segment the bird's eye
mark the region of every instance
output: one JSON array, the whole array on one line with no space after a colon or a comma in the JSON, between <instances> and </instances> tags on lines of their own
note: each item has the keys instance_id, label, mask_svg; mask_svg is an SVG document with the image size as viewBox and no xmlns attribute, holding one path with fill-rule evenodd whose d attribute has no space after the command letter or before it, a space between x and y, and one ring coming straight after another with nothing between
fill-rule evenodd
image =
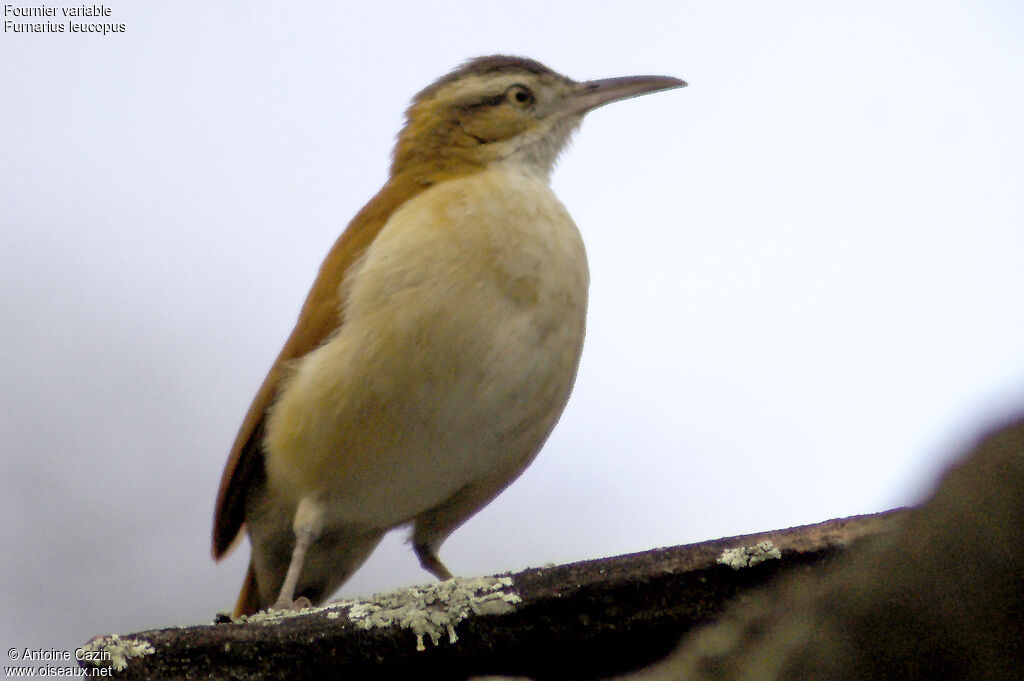
<instances>
[{"instance_id":1,"label":"bird's eye","mask_svg":"<svg viewBox=\"0 0 1024 681\"><path fill-rule=\"evenodd\" d=\"M517 84L512 86L506 91L507 100L511 103L521 108L525 108L530 106L534 103L535 99L534 95L530 89L522 85Z\"/></svg>"}]
</instances>

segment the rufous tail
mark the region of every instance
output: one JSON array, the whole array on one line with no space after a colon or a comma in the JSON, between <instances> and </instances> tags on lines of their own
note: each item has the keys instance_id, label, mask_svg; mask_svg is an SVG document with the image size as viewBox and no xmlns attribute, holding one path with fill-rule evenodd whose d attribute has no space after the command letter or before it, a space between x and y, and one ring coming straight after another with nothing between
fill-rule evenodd
<instances>
[{"instance_id":1,"label":"rufous tail","mask_svg":"<svg viewBox=\"0 0 1024 681\"><path fill-rule=\"evenodd\" d=\"M258 590L256 580L256 576L251 559L233 613L233 617L238 617L242 615L249 615L257 613L260 609Z\"/></svg>"}]
</instances>

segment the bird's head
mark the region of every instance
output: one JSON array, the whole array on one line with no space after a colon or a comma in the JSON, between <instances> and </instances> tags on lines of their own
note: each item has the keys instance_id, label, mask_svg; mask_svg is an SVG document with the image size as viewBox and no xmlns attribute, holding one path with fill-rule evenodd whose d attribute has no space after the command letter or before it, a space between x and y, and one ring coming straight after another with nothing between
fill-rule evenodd
<instances>
[{"instance_id":1,"label":"bird's head","mask_svg":"<svg viewBox=\"0 0 1024 681\"><path fill-rule=\"evenodd\" d=\"M392 176L411 171L432 178L452 174L460 174L501 160L521 163L546 176L587 112L610 102L662 90L685 86L685 81L665 76L637 76L578 82L555 72L536 61L520 57L488 56L471 60L433 83L416 95L407 111L407 123L399 135L393 158Z\"/></svg>"}]
</instances>

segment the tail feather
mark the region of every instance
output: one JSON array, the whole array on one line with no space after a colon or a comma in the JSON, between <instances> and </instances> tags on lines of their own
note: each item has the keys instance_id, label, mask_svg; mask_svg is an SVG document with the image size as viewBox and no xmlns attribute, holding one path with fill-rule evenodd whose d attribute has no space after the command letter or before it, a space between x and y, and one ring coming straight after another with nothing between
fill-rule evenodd
<instances>
[{"instance_id":1,"label":"tail feather","mask_svg":"<svg viewBox=\"0 0 1024 681\"><path fill-rule=\"evenodd\" d=\"M238 617L242 615L251 615L256 613L261 609L260 604L255 572L251 559L233 613L233 617Z\"/></svg>"}]
</instances>

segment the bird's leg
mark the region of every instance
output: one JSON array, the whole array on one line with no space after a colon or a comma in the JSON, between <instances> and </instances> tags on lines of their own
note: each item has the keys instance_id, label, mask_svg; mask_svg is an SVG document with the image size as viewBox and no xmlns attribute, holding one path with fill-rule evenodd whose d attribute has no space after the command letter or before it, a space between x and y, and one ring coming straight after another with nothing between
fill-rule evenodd
<instances>
[{"instance_id":1,"label":"bird's leg","mask_svg":"<svg viewBox=\"0 0 1024 681\"><path fill-rule=\"evenodd\" d=\"M451 532L491 499L505 484L505 480L499 477L497 481L465 485L442 504L417 516L414 522L411 543L422 567L442 581L452 579L453 575L439 559L437 553L440 547Z\"/></svg>"},{"instance_id":2,"label":"bird's leg","mask_svg":"<svg viewBox=\"0 0 1024 681\"><path fill-rule=\"evenodd\" d=\"M300 499L295 515L293 526L296 539L290 563L277 600L272 607L277 610L295 610L311 605L306 598L294 599L295 593L309 547L322 530L324 522L324 505L312 496Z\"/></svg>"},{"instance_id":3,"label":"bird's leg","mask_svg":"<svg viewBox=\"0 0 1024 681\"><path fill-rule=\"evenodd\" d=\"M431 573L440 580L444 581L453 578L452 574L436 555L436 550L426 542L422 542L414 541L413 546L416 554L422 567Z\"/></svg>"}]
</instances>

